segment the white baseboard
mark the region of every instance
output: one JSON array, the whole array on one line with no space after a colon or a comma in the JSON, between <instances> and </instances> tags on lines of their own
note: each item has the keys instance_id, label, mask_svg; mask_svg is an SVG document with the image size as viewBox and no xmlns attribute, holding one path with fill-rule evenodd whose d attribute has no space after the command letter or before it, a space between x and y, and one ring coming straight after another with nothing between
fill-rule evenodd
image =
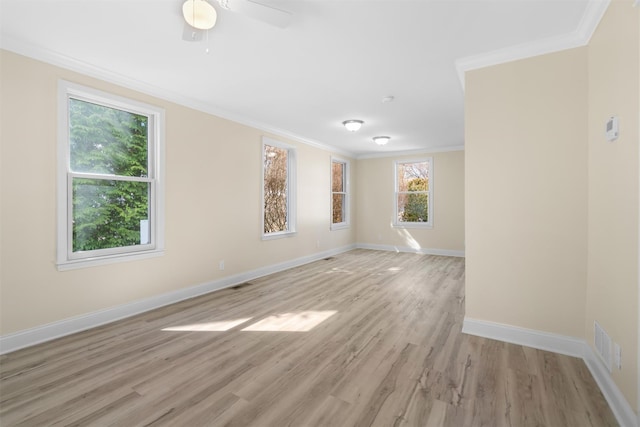
<instances>
[{"instance_id":1,"label":"white baseboard","mask_svg":"<svg viewBox=\"0 0 640 427\"><path fill-rule=\"evenodd\" d=\"M458 257L465 257L465 251L443 249L425 248L419 248L405 247L389 245L383 245L362 243L358 243L356 246L361 249L380 250L384 251L401 252L414 253L430 255L436 255Z\"/></svg>"},{"instance_id":2,"label":"white baseboard","mask_svg":"<svg viewBox=\"0 0 640 427\"><path fill-rule=\"evenodd\" d=\"M247 281L329 257L357 248L463 257L465 252L459 251L428 249L417 250L385 245L356 244L321 252L194 286L165 294L67 319L0 337L0 355L95 327L217 290L227 288ZM582 358L591 372L621 426L626 427L640 427L640 415L636 415L612 379L609 373L586 342L576 338L474 319L464 318L462 332L468 334L526 346Z\"/></svg>"},{"instance_id":3,"label":"white baseboard","mask_svg":"<svg viewBox=\"0 0 640 427\"><path fill-rule=\"evenodd\" d=\"M585 341L576 338L534 330L503 324L473 319L465 317L463 324L462 332L468 334L539 349L553 352L576 357L583 357Z\"/></svg>"},{"instance_id":4,"label":"white baseboard","mask_svg":"<svg viewBox=\"0 0 640 427\"><path fill-rule=\"evenodd\" d=\"M321 252L272 265L183 289L133 302L78 316L10 334L0 337L0 355L75 333L145 312L154 309L218 290L234 286L257 278L339 254L354 249L357 245L349 245L343 247Z\"/></svg>"},{"instance_id":5,"label":"white baseboard","mask_svg":"<svg viewBox=\"0 0 640 427\"><path fill-rule=\"evenodd\" d=\"M640 427L640 412L637 417L633 410L614 382L608 370L597 356L592 347L585 342L585 349L583 357L582 357L610 406L619 423L623 427Z\"/></svg>"},{"instance_id":6,"label":"white baseboard","mask_svg":"<svg viewBox=\"0 0 640 427\"><path fill-rule=\"evenodd\" d=\"M523 328L464 317L462 332L468 334L530 347L581 358L583 359L611 408L618 422L623 427L640 427L640 421L627 401L620 391L606 368L586 341L572 337Z\"/></svg>"}]
</instances>

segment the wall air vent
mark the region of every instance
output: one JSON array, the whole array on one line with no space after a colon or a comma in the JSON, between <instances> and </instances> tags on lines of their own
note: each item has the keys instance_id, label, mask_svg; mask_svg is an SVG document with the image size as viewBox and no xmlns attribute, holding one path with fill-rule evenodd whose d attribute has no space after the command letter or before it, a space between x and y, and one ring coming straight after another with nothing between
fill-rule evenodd
<instances>
[{"instance_id":1,"label":"wall air vent","mask_svg":"<svg viewBox=\"0 0 640 427\"><path fill-rule=\"evenodd\" d=\"M599 325L597 321L594 321L594 340L596 351L602 361L605 365L608 371L611 372L612 370L612 344L610 336L606 333L604 329Z\"/></svg>"}]
</instances>

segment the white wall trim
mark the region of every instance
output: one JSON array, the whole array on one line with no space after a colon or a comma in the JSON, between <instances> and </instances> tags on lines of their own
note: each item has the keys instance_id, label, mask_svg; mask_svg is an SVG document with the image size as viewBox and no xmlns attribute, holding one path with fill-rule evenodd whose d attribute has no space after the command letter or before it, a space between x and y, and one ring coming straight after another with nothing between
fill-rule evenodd
<instances>
[{"instance_id":1,"label":"white wall trim","mask_svg":"<svg viewBox=\"0 0 640 427\"><path fill-rule=\"evenodd\" d=\"M622 427L640 427L640 423L631 407L613 380L610 373L598 357L592 348L584 341L584 351L582 357L599 387L605 397L618 421Z\"/></svg>"},{"instance_id":2,"label":"white wall trim","mask_svg":"<svg viewBox=\"0 0 640 427\"><path fill-rule=\"evenodd\" d=\"M455 65L463 91L465 90L465 72L471 70L531 57L556 52L563 50L584 46L590 41L592 35L603 16L611 0L590 0L576 30L568 34L541 39L534 42L521 44L485 53L457 59Z\"/></svg>"},{"instance_id":3,"label":"white wall trim","mask_svg":"<svg viewBox=\"0 0 640 427\"><path fill-rule=\"evenodd\" d=\"M0 354L7 353L102 325L194 297L218 290L230 287L261 277L288 269L306 264L355 249L356 245L349 245L343 247L316 253L284 262L264 267L172 292L78 316L10 334L0 337Z\"/></svg>"},{"instance_id":4,"label":"white wall trim","mask_svg":"<svg viewBox=\"0 0 640 427\"><path fill-rule=\"evenodd\" d=\"M464 151L464 145L457 146L453 146L437 147L414 150L399 151L376 153L370 153L358 155L356 159L386 158L391 157L396 157L412 155L429 155L427 154L446 152Z\"/></svg>"},{"instance_id":5,"label":"white wall trim","mask_svg":"<svg viewBox=\"0 0 640 427\"><path fill-rule=\"evenodd\" d=\"M254 128L264 132L305 144L310 146L349 157L355 158L356 154L322 142L306 138L283 129L277 128L228 111L199 100L131 78L111 70L104 69L83 61L12 38L3 36L0 40L0 48L40 61L126 88L222 118Z\"/></svg>"},{"instance_id":6,"label":"white wall trim","mask_svg":"<svg viewBox=\"0 0 640 427\"><path fill-rule=\"evenodd\" d=\"M539 349L581 358L583 359L611 408L617 420L622 427L640 427L635 413L620 391L606 368L596 355L592 348L583 340L577 338L507 325L464 317L462 332L468 334Z\"/></svg>"},{"instance_id":7,"label":"white wall trim","mask_svg":"<svg viewBox=\"0 0 640 427\"><path fill-rule=\"evenodd\" d=\"M534 330L503 324L473 319L466 317L464 318L462 332L468 334L482 337L553 352L575 357L582 357L583 354L585 341L576 338Z\"/></svg>"},{"instance_id":8,"label":"white wall trim","mask_svg":"<svg viewBox=\"0 0 640 427\"><path fill-rule=\"evenodd\" d=\"M638 242L638 261L637 268L638 290L637 313L637 334L640 335L640 227L638 227L637 244ZM637 385L637 401L636 405L637 413L637 426L640 427L640 339L638 339L638 346L636 355L637 361L637 375L636 379ZM639 196L638 215L638 223L640 226L640 198ZM634 7L640 7L640 0L635 0ZM638 96L638 109L640 112L640 90ZM638 155L638 167L640 170L640 149ZM638 135L640 135L640 119L638 122ZM640 173L638 185L640 189Z\"/></svg>"},{"instance_id":9,"label":"white wall trim","mask_svg":"<svg viewBox=\"0 0 640 427\"><path fill-rule=\"evenodd\" d=\"M399 246L359 243L355 246L360 249L378 250L385 251L398 252L413 253L429 255L436 255L456 257L465 257L465 251L433 248L416 248Z\"/></svg>"}]
</instances>

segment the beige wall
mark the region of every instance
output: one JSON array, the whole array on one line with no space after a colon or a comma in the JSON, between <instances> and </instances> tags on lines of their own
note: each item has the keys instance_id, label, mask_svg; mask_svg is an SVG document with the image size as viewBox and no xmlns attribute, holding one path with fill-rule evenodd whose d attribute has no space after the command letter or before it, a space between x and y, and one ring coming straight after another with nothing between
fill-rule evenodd
<instances>
[{"instance_id":1,"label":"beige wall","mask_svg":"<svg viewBox=\"0 0 640 427\"><path fill-rule=\"evenodd\" d=\"M466 315L470 318L495 322L571 336L584 336L587 224L587 158L586 129L587 49L579 48L477 70L466 73L465 121L466 241L467 266L466 281Z\"/></svg>"},{"instance_id":2,"label":"beige wall","mask_svg":"<svg viewBox=\"0 0 640 427\"><path fill-rule=\"evenodd\" d=\"M466 314L469 318L507 324L584 339L593 345L593 321L597 320L622 348L622 371L614 368L613 379L632 407L638 411L638 293L639 227L640 13L629 0L613 0L588 46L467 72L465 101L466 137ZM620 138L611 144L604 139L605 122L611 114L620 117Z\"/></svg>"},{"instance_id":3,"label":"beige wall","mask_svg":"<svg viewBox=\"0 0 640 427\"><path fill-rule=\"evenodd\" d=\"M593 346L593 321L597 321L622 349L622 369L613 368L613 379L634 408L637 404L638 382L638 282L639 187L640 69L640 11L631 7L632 1L613 1L590 41L588 48L589 97L588 102L588 164L589 168L588 277L586 308L586 338ZM616 142L607 142L604 136L605 123L612 114L619 116L620 136Z\"/></svg>"},{"instance_id":4,"label":"beige wall","mask_svg":"<svg viewBox=\"0 0 640 427\"><path fill-rule=\"evenodd\" d=\"M375 158L358 160L356 199L358 207L358 214L356 218L357 236L357 243L371 245L392 246L403 250L427 250L431 249L460 252L464 251L464 151L452 151L410 156ZM432 229L404 228L393 227L394 205L394 166L396 160L423 159L427 157L433 157L433 166L434 216Z\"/></svg>"},{"instance_id":5,"label":"beige wall","mask_svg":"<svg viewBox=\"0 0 640 427\"><path fill-rule=\"evenodd\" d=\"M355 243L355 228L330 232L329 184L330 176L330 152L270 135L276 139L298 146L298 233L296 237L267 241L260 240L260 197L261 131L4 51L1 61L2 112L1 123L1 273L0 334L6 334L177 290ZM166 112L166 251L163 257L69 271L59 272L55 268L56 228L56 142L57 86L60 78L163 107ZM353 160L351 183L355 185L356 164ZM219 260L225 260L225 271L218 271Z\"/></svg>"}]
</instances>

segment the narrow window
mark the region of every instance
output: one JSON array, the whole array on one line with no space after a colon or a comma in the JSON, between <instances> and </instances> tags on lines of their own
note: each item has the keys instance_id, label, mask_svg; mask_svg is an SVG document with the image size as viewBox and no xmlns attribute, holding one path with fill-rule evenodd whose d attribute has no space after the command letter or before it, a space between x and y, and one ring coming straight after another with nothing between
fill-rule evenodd
<instances>
[{"instance_id":1,"label":"narrow window","mask_svg":"<svg viewBox=\"0 0 640 427\"><path fill-rule=\"evenodd\" d=\"M348 169L348 162L340 159L332 158L331 163L331 217L332 215L331 229L334 230L342 228L347 228L349 225L349 191L348 178L349 174Z\"/></svg>"},{"instance_id":2,"label":"narrow window","mask_svg":"<svg viewBox=\"0 0 640 427\"><path fill-rule=\"evenodd\" d=\"M263 238L272 238L290 235L296 232L295 213L295 149L287 144L265 138L263 138L263 167L262 171L263 181Z\"/></svg>"},{"instance_id":3,"label":"narrow window","mask_svg":"<svg viewBox=\"0 0 640 427\"><path fill-rule=\"evenodd\" d=\"M117 261L136 256L140 258L157 255L163 250L163 212L160 173L162 111L157 108L65 82L60 82L60 122L58 182L58 269L69 269Z\"/></svg>"},{"instance_id":4,"label":"narrow window","mask_svg":"<svg viewBox=\"0 0 640 427\"><path fill-rule=\"evenodd\" d=\"M395 167L396 176L395 195L395 226L422 227L430 228L433 224L433 185L432 158L424 160L409 162L397 161Z\"/></svg>"}]
</instances>

